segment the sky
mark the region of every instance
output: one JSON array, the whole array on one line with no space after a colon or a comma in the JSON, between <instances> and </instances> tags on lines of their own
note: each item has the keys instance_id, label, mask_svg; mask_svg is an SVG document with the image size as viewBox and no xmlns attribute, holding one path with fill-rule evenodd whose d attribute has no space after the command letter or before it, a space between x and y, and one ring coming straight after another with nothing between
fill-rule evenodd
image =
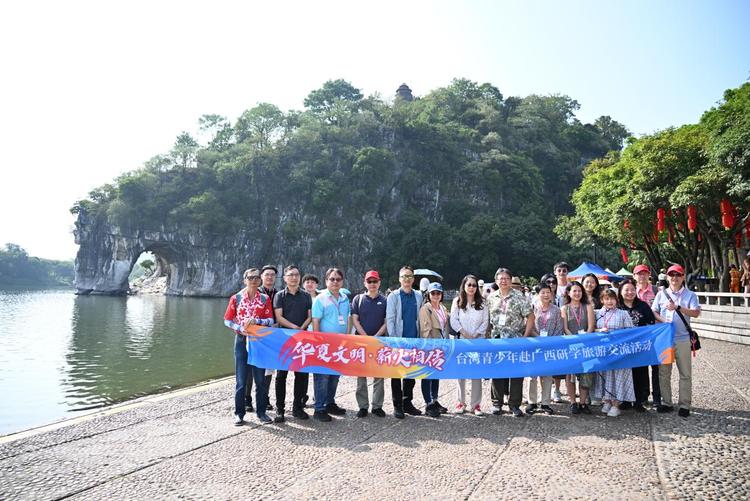
<instances>
[{"instance_id":1,"label":"sky","mask_svg":"<svg viewBox=\"0 0 750 501\"><path fill-rule=\"evenodd\" d=\"M577 118L586 123L608 114L638 135L698 121L702 113L719 102L725 89L737 87L750 78L750 3L741 0L625 1L350 1L158 1L100 2L31 0L0 5L0 246L10 242L23 246L31 255L55 259L73 259L77 250L72 237L73 218L68 209L91 190L141 165L155 155L168 152L180 131L196 132L200 115L216 112L233 120L260 102L270 102L284 109L302 109L305 96L329 79L344 78L368 95L377 93L390 100L401 83L407 83L418 97L449 83L454 77L492 83L505 95L566 94L581 103Z\"/></svg>"}]
</instances>

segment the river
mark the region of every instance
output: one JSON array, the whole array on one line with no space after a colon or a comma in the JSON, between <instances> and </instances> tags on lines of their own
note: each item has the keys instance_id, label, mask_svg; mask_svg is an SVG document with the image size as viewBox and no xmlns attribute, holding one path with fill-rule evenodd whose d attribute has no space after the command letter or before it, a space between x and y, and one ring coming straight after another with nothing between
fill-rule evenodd
<instances>
[{"instance_id":1,"label":"river","mask_svg":"<svg viewBox=\"0 0 750 501\"><path fill-rule=\"evenodd\" d=\"M76 296L71 289L6 290L0 291L0 436L78 415L83 412L148 394L185 386L233 373L233 336L221 323L227 299L169 297L145 295L125 297Z\"/></svg>"}]
</instances>

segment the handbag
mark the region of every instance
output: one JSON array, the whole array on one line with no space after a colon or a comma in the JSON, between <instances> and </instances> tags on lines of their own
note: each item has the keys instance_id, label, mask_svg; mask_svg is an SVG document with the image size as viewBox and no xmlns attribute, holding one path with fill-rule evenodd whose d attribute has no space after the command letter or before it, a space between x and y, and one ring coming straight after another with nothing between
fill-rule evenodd
<instances>
[{"instance_id":1,"label":"handbag","mask_svg":"<svg viewBox=\"0 0 750 501\"><path fill-rule=\"evenodd\" d=\"M674 310L678 315L687 329L690 337L691 349L693 356L695 356L695 352L701 349L700 339L697 333L688 323L682 314L679 310Z\"/></svg>"}]
</instances>

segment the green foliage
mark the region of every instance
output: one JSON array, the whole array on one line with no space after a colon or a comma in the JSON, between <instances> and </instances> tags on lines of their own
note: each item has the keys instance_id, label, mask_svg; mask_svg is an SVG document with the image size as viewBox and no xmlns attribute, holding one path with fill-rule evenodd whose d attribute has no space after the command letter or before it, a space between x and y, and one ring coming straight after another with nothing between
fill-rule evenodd
<instances>
[{"instance_id":1,"label":"green foliage","mask_svg":"<svg viewBox=\"0 0 750 501\"><path fill-rule=\"evenodd\" d=\"M39 286L62 285L71 285L73 281L73 263L69 261L48 260L29 256L26 250L16 244L7 243L4 250L0 249L0 286Z\"/></svg>"},{"instance_id":2,"label":"green foliage","mask_svg":"<svg viewBox=\"0 0 750 501\"><path fill-rule=\"evenodd\" d=\"M738 88L726 90L724 94L724 100L721 105L706 112L701 119L701 123L706 127L711 138L711 142L708 153L714 163L726 166L745 179L750 178L750 82L744 84Z\"/></svg>"}]
</instances>

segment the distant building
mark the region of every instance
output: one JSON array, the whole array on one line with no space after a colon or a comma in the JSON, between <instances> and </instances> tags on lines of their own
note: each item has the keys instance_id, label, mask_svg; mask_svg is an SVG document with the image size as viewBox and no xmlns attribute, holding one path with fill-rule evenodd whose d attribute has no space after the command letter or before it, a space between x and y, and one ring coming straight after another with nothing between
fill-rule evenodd
<instances>
[{"instance_id":1,"label":"distant building","mask_svg":"<svg viewBox=\"0 0 750 501\"><path fill-rule=\"evenodd\" d=\"M396 93L396 97L402 99L406 101L413 101L413 97L411 89L404 83L397 89Z\"/></svg>"}]
</instances>

